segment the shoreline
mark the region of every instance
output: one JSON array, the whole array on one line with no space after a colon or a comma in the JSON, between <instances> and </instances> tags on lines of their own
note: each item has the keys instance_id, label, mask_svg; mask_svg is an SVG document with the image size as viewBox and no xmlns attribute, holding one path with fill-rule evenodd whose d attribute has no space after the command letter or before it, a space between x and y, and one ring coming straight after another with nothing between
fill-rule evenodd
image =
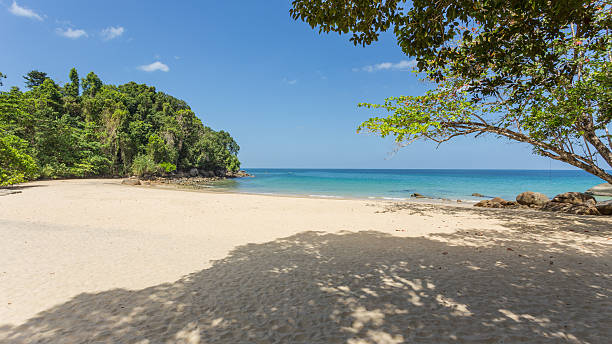
<instances>
[{"instance_id":1,"label":"shoreline","mask_svg":"<svg viewBox=\"0 0 612 344\"><path fill-rule=\"evenodd\" d=\"M341 200L377 201L400 202L413 202L419 204L430 204L455 205L460 206L465 205L476 204L476 200L449 199L425 197L421 198L412 197L406 198L398 198L379 196L353 196L320 195L312 194L290 194L266 192L233 191L210 185L202 187L190 185L171 184L161 183L150 183L152 184L138 185L134 187L151 188L164 189L182 191L187 191L208 193L231 194L257 195L264 196L298 198L318 199Z\"/></svg>"}]
</instances>

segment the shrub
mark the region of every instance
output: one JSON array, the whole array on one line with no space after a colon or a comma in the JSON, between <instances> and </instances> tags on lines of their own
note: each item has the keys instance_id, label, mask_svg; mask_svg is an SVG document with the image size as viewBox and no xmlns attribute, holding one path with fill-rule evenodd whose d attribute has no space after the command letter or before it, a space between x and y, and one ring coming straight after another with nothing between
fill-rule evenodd
<instances>
[{"instance_id":1,"label":"shrub","mask_svg":"<svg viewBox=\"0 0 612 344\"><path fill-rule=\"evenodd\" d=\"M177 168L177 166L171 163L165 162L158 164L159 169L163 172L168 173L169 173L176 170Z\"/></svg>"},{"instance_id":2,"label":"shrub","mask_svg":"<svg viewBox=\"0 0 612 344\"><path fill-rule=\"evenodd\" d=\"M133 174L140 177L143 176L147 176L154 175L158 170L158 165L154 162L153 158L148 155L138 155L134 160L131 167Z\"/></svg>"},{"instance_id":3,"label":"shrub","mask_svg":"<svg viewBox=\"0 0 612 344\"><path fill-rule=\"evenodd\" d=\"M36 178L38 168L33 158L26 153L27 142L13 135L8 135L6 136L0 136L0 186L5 186L23 182Z\"/></svg>"}]
</instances>

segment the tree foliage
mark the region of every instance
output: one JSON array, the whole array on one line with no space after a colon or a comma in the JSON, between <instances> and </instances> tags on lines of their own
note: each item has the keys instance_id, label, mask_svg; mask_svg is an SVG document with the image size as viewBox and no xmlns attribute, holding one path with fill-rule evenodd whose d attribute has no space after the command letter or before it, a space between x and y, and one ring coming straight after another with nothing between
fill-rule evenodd
<instances>
[{"instance_id":1,"label":"tree foliage","mask_svg":"<svg viewBox=\"0 0 612 344\"><path fill-rule=\"evenodd\" d=\"M14 87L8 91L0 92L0 141L2 184L21 182L39 176L46 178L98 176L122 176L134 173L141 175L150 175L194 168L218 171L236 171L240 165L237 156L239 147L231 136L225 131L215 131L205 126L185 102L158 91L153 87L132 82L119 86L103 84L97 75L91 72L81 81L74 67L69 74L70 82L61 87L49 78L33 85L29 91L23 92Z\"/></svg>"},{"instance_id":2,"label":"tree foliage","mask_svg":"<svg viewBox=\"0 0 612 344\"><path fill-rule=\"evenodd\" d=\"M18 137L13 135L0 135L0 186L5 186L23 182L36 177L38 168L34 160L26 151L27 143Z\"/></svg>"},{"instance_id":3,"label":"tree foliage","mask_svg":"<svg viewBox=\"0 0 612 344\"><path fill-rule=\"evenodd\" d=\"M39 70L32 70L34 71L30 71L27 75L23 76L27 88L31 89L42 84L45 80L47 77L47 73L38 71Z\"/></svg>"},{"instance_id":4,"label":"tree foliage","mask_svg":"<svg viewBox=\"0 0 612 344\"><path fill-rule=\"evenodd\" d=\"M291 14L296 19L301 19L323 32L353 33L351 39L355 44L367 45L377 40L381 32L392 29L404 54L417 57L419 71L426 73L426 79L436 85L435 89L422 96L394 97L387 99L383 105L359 104L367 107L384 109L392 113L386 118L371 118L358 129L395 136L398 142L407 143L419 138L441 143L461 135L490 133L532 145L536 153L571 164L610 182L612 178L605 166L612 167L612 147L609 127L611 120L611 79L612 65L610 28L612 24L612 5L609 0L565 0L561 1L535 0L414 0L411 5L405 1L319 0L294 0Z\"/></svg>"}]
</instances>

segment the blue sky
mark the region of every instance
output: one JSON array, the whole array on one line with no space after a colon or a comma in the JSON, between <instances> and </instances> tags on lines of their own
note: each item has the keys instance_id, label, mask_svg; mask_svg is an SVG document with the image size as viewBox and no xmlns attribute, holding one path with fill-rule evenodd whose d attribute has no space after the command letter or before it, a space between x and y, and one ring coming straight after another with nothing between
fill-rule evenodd
<instances>
[{"instance_id":1,"label":"blue sky","mask_svg":"<svg viewBox=\"0 0 612 344\"><path fill-rule=\"evenodd\" d=\"M532 155L529 147L494 138L460 139L439 147L430 143L417 143L396 152L393 140L354 132L358 125L373 113L356 107L359 102L381 102L388 96L423 94L428 87L409 71L412 59L402 54L392 35L383 35L380 41L366 48L352 46L347 36L321 35L304 23L293 21L289 15L290 0L246 1L86 1L0 0L0 71L8 75L4 86L23 86L22 75L33 69L44 71L61 84L67 81L69 68L76 67L82 76L93 70L106 83L120 84L132 81L149 84L187 102L207 126L229 131L241 146L240 159L244 167L349 168L519 168L531 169L568 168L561 163Z\"/></svg>"}]
</instances>

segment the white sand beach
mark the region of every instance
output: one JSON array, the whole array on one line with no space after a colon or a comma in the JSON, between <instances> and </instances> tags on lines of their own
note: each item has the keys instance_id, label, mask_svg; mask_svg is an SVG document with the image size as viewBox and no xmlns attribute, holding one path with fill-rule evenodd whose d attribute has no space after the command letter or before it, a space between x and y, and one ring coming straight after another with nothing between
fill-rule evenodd
<instances>
[{"instance_id":1,"label":"white sand beach","mask_svg":"<svg viewBox=\"0 0 612 344\"><path fill-rule=\"evenodd\" d=\"M119 180L86 180L38 181L21 186L20 193L0 197L0 343L335 343L608 343L612 335L612 222L610 218L549 213L526 210L498 210L436 204L306 198L188 191L121 185Z\"/></svg>"}]
</instances>

